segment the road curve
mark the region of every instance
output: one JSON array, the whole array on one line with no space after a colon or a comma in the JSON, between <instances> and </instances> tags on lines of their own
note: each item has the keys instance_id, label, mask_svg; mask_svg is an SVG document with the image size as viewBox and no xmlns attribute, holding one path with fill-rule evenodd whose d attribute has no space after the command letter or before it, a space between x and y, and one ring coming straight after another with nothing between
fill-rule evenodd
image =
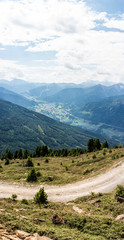
<instances>
[{"instance_id":1,"label":"road curve","mask_svg":"<svg viewBox=\"0 0 124 240\"><path fill-rule=\"evenodd\" d=\"M120 163L116 164L113 168L106 172L95 177L85 180L70 184L68 184L61 186L57 186L51 185L53 186L43 185L37 185L39 186L34 185L28 186L30 185L24 185L12 184L0 182L0 198L6 198L11 197L12 194L17 194L19 200L24 198L29 199L33 199L34 195L39 191L40 187L44 187L45 192L48 194L48 200L49 200L53 202L67 202L75 199L82 196L90 194L92 192L98 193L99 192L106 193L110 192L115 189L115 187L119 184L124 184L124 158Z\"/></svg>"}]
</instances>

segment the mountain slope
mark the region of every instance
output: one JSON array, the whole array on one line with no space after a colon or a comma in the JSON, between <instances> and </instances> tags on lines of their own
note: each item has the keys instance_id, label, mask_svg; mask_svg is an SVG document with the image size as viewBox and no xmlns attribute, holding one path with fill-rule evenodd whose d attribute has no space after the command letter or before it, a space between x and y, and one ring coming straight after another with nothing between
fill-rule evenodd
<instances>
[{"instance_id":1,"label":"mountain slope","mask_svg":"<svg viewBox=\"0 0 124 240\"><path fill-rule=\"evenodd\" d=\"M66 104L66 103L76 105L81 105L86 103L89 102L95 101L106 98L107 97L120 95L124 94L124 85L122 84L118 84L107 87L100 84L95 86L87 88L69 88L64 89L57 93L52 96L49 96L43 99L49 102L61 103Z\"/></svg>"},{"instance_id":2,"label":"mountain slope","mask_svg":"<svg viewBox=\"0 0 124 240\"><path fill-rule=\"evenodd\" d=\"M29 110L9 102L4 101L0 100L0 153L8 148L13 151L19 148L25 149L27 148L31 151L33 151L37 145L46 145L52 149L65 148L85 148L89 139L89 138L93 138L100 137L96 135L82 129L64 124L38 113ZM100 140L102 141L106 140L101 137Z\"/></svg>"},{"instance_id":3,"label":"mountain slope","mask_svg":"<svg viewBox=\"0 0 124 240\"><path fill-rule=\"evenodd\" d=\"M0 87L0 99L2 100L9 101L15 104L17 104L24 107L31 107L35 105L34 101L32 101L18 94L16 94L16 93L6 89L2 87Z\"/></svg>"},{"instance_id":4,"label":"mountain slope","mask_svg":"<svg viewBox=\"0 0 124 240\"><path fill-rule=\"evenodd\" d=\"M115 139L117 139L123 142L124 142L124 95L120 95L122 96L111 97L97 102L91 102L86 104L81 107L77 108L78 109L73 110L73 114L77 117L83 119L88 122L91 126L94 125L96 126L96 131L94 132L104 135L109 136Z\"/></svg>"},{"instance_id":5,"label":"mountain slope","mask_svg":"<svg viewBox=\"0 0 124 240\"><path fill-rule=\"evenodd\" d=\"M2 80L0 80L0 87L6 88L7 89L11 91L12 90L17 93L20 94L22 94L22 96L24 92L31 90L31 89L36 87L40 85L40 83L35 83L29 82L19 79L13 79L12 81Z\"/></svg>"}]
</instances>

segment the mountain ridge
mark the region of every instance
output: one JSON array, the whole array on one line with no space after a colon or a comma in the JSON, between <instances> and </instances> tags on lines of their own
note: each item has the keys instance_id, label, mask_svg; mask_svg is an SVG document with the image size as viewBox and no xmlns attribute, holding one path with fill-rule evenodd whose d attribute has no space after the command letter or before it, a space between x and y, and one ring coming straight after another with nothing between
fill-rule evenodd
<instances>
[{"instance_id":1,"label":"mountain ridge","mask_svg":"<svg viewBox=\"0 0 124 240\"><path fill-rule=\"evenodd\" d=\"M60 122L52 119L42 114L37 113L29 110L20 106L16 105L6 101L0 100L0 116L1 114L0 123L0 152L4 152L7 148L13 151L20 148L24 149L28 149L33 152L36 146L41 145L47 145L50 149L55 149L70 148L68 149L77 148L86 148L88 140L91 138L97 138L99 137L102 142L105 141L105 138L82 129L78 127L74 127ZM114 144L114 140L109 141Z\"/></svg>"}]
</instances>

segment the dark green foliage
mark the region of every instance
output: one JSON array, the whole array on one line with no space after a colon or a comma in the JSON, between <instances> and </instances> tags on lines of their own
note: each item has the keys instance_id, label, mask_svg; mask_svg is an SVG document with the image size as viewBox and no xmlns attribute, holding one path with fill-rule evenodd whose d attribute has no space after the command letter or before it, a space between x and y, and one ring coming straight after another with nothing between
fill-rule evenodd
<instances>
[{"instance_id":1,"label":"dark green foliage","mask_svg":"<svg viewBox=\"0 0 124 240\"><path fill-rule=\"evenodd\" d=\"M93 152L94 150L94 139L89 139L87 146L88 153L89 152Z\"/></svg>"},{"instance_id":2,"label":"dark green foliage","mask_svg":"<svg viewBox=\"0 0 124 240\"><path fill-rule=\"evenodd\" d=\"M6 159L12 160L13 158L13 153L7 149L5 153L6 154L2 154L1 159L1 160Z\"/></svg>"},{"instance_id":3,"label":"dark green foliage","mask_svg":"<svg viewBox=\"0 0 124 240\"><path fill-rule=\"evenodd\" d=\"M30 156L30 152L26 149L25 149L23 154L23 158L26 159Z\"/></svg>"},{"instance_id":4,"label":"dark green foliage","mask_svg":"<svg viewBox=\"0 0 124 240\"><path fill-rule=\"evenodd\" d=\"M22 198L21 203L24 204L28 205L29 204L27 199L23 199Z\"/></svg>"},{"instance_id":5,"label":"dark green foliage","mask_svg":"<svg viewBox=\"0 0 124 240\"><path fill-rule=\"evenodd\" d=\"M19 149L17 154L17 158L22 159L23 158L23 154L22 149Z\"/></svg>"},{"instance_id":6,"label":"dark green foliage","mask_svg":"<svg viewBox=\"0 0 124 240\"><path fill-rule=\"evenodd\" d=\"M35 169L33 169L35 168L31 169L27 177L26 181L29 182L36 182L37 180L37 175Z\"/></svg>"},{"instance_id":7,"label":"dark green foliage","mask_svg":"<svg viewBox=\"0 0 124 240\"><path fill-rule=\"evenodd\" d=\"M6 159L5 161L5 165L9 165L10 163L9 159Z\"/></svg>"},{"instance_id":8,"label":"dark green foliage","mask_svg":"<svg viewBox=\"0 0 124 240\"><path fill-rule=\"evenodd\" d=\"M124 198L124 186L120 185L118 185L116 189L115 197L120 197Z\"/></svg>"},{"instance_id":9,"label":"dark green foliage","mask_svg":"<svg viewBox=\"0 0 124 240\"><path fill-rule=\"evenodd\" d=\"M91 152L96 151L101 149L101 144L99 139L89 139L88 143L87 144L87 148L88 152Z\"/></svg>"},{"instance_id":10,"label":"dark green foliage","mask_svg":"<svg viewBox=\"0 0 124 240\"><path fill-rule=\"evenodd\" d=\"M47 195L44 190L44 188L40 188L39 192L37 192L34 198L34 202L38 204L43 204L47 203Z\"/></svg>"},{"instance_id":11,"label":"dark green foliage","mask_svg":"<svg viewBox=\"0 0 124 240\"><path fill-rule=\"evenodd\" d=\"M18 150L16 150L14 154L14 159L17 159L18 157Z\"/></svg>"},{"instance_id":12,"label":"dark green foliage","mask_svg":"<svg viewBox=\"0 0 124 240\"><path fill-rule=\"evenodd\" d=\"M31 158L29 156L26 162L26 167L33 167L34 165Z\"/></svg>"},{"instance_id":13,"label":"dark green foliage","mask_svg":"<svg viewBox=\"0 0 124 240\"><path fill-rule=\"evenodd\" d=\"M108 148L109 146L108 142L106 141L102 144L102 148Z\"/></svg>"},{"instance_id":14,"label":"dark green foliage","mask_svg":"<svg viewBox=\"0 0 124 240\"><path fill-rule=\"evenodd\" d=\"M14 201L17 199L17 195L16 194L12 194L11 199L12 197L13 202Z\"/></svg>"},{"instance_id":15,"label":"dark green foliage","mask_svg":"<svg viewBox=\"0 0 124 240\"><path fill-rule=\"evenodd\" d=\"M49 159L47 157L45 160L45 163L49 163Z\"/></svg>"},{"instance_id":16,"label":"dark green foliage","mask_svg":"<svg viewBox=\"0 0 124 240\"><path fill-rule=\"evenodd\" d=\"M41 173L39 171L36 173L37 177L40 177L41 175Z\"/></svg>"},{"instance_id":17,"label":"dark green foliage","mask_svg":"<svg viewBox=\"0 0 124 240\"><path fill-rule=\"evenodd\" d=\"M97 149L95 150L100 150L101 148L101 144L99 139L96 139L94 142L94 147Z\"/></svg>"}]
</instances>

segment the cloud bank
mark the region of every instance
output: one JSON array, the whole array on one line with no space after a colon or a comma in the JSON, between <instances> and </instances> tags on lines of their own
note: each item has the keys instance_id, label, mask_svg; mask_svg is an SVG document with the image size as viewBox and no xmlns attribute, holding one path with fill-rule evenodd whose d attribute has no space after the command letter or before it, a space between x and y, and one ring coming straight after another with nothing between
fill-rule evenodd
<instances>
[{"instance_id":1,"label":"cloud bank","mask_svg":"<svg viewBox=\"0 0 124 240\"><path fill-rule=\"evenodd\" d=\"M10 56L0 57L0 78L5 79L22 78L29 81L54 82L75 82L77 83L89 80L120 82L124 82L124 72L123 68L124 58L124 14L115 16L109 15L105 12L97 12L89 7L85 1L71 0L17 0L4 0L0 2L0 51L8 52L8 47L14 46L17 54L14 60ZM35 58L25 61L23 51L30 56L34 53ZM18 57L18 49L21 45L22 49L22 58ZM40 59L37 57L40 52Z\"/></svg>"}]
</instances>

